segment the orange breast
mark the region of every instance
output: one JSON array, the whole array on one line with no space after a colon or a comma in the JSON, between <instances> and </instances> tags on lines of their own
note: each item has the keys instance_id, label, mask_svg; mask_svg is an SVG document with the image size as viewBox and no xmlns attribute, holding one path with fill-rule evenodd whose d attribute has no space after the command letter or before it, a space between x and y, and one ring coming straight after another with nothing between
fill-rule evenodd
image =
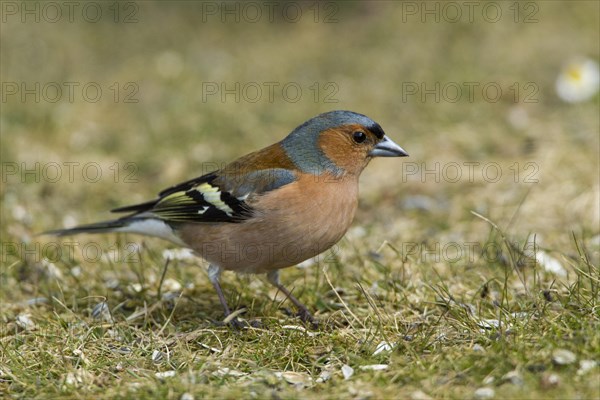
<instances>
[{"instance_id":1,"label":"orange breast","mask_svg":"<svg viewBox=\"0 0 600 400\"><path fill-rule=\"evenodd\" d=\"M256 211L256 216L244 222L235 224L190 224L181 228L180 235L185 242L210 263L214 263L224 269L241 272L260 273L291 266L322 253L341 239L353 220L357 205L358 189L357 179L352 176L336 179L325 174L320 176L304 175L295 182L256 198L253 206Z\"/></svg>"}]
</instances>

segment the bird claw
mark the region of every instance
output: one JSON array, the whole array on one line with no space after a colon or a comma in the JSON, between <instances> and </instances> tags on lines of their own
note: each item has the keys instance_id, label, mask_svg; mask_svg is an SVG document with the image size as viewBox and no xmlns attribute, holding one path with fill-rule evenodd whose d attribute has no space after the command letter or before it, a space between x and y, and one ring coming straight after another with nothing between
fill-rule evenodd
<instances>
[{"instance_id":1,"label":"bird claw","mask_svg":"<svg viewBox=\"0 0 600 400\"><path fill-rule=\"evenodd\" d=\"M236 330L241 330L249 326L248 322L244 321L241 320L236 317L237 318L233 318L228 324L233 328Z\"/></svg>"},{"instance_id":2,"label":"bird claw","mask_svg":"<svg viewBox=\"0 0 600 400\"><path fill-rule=\"evenodd\" d=\"M314 329L318 328L319 322L317 319L315 319L309 311L305 309L300 309L297 314L298 317L305 323L310 323L311 327Z\"/></svg>"}]
</instances>

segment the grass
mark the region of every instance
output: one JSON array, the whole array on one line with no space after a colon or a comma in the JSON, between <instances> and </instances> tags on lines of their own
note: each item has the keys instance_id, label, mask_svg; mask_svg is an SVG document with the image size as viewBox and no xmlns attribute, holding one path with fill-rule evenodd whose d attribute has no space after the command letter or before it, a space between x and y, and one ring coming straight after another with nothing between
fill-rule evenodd
<instances>
[{"instance_id":1,"label":"grass","mask_svg":"<svg viewBox=\"0 0 600 400\"><path fill-rule=\"evenodd\" d=\"M202 24L202 2L179 2L169 5L140 1L136 23L124 24L105 17L94 25L83 20L23 23L11 16L2 24L1 81L22 83L95 82L104 90L102 100L92 103L77 95L73 102L8 96L0 111L2 174L0 301L0 398L237 398L444 399L485 398L482 388L492 389L494 398L545 399L600 399L600 299L599 160L598 96L580 104L566 104L555 95L554 82L565 62L579 56L598 60L598 2L538 2L537 23L514 23L509 3L498 3L507 17L495 24L476 17L474 23L420 22L395 2L337 3L336 23L316 23L309 17L292 24L280 16L273 23L223 22L209 15ZM222 310L204 271L205 263L173 251L172 245L148 237L109 235L54 239L34 236L44 230L103 219L108 209L149 199L165 186L197 176L231 159L276 141L310 116L332 109L351 109L372 116L412 157L373 161L362 175L359 212L345 239L310 266L282 270L282 279L322 322L317 329L302 325L290 304L261 277L224 274L222 282L230 306L261 326L237 331L221 325ZM285 100L279 91L271 102L264 96L255 102L215 96L203 99L205 83L298 83L304 94L296 103ZM410 85L498 83L504 95L494 103L477 92L473 101L404 94ZM123 102L132 81L137 88L136 103ZM536 103L524 102L528 83L534 83ZM336 104L324 102L334 82ZM116 82L120 91L116 102L110 87ZM63 175L53 180L55 164ZM463 175L453 179L457 163ZM494 167L503 173L495 180Z\"/></svg>"}]
</instances>

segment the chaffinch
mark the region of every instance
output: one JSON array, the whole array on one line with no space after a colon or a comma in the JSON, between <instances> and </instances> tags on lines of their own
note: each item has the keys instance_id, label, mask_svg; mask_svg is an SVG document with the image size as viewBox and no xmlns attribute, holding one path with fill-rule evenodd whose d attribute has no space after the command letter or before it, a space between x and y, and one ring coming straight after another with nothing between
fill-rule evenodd
<instances>
[{"instance_id":1,"label":"chaffinch","mask_svg":"<svg viewBox=\"0 0 600 400\"><path fill-rule=\"evenodd\" d=\"M348 111L331 111L317 116L300 125L281 141L240 158L218 170L163 190L156 199L140 204L114 209L113 212L129 214L121 218L72 228L47 232L58 236L87 233L124 232L155 236L192 249L209 263L208 275L227 317L230 311L219 283L220 274L224 270L246 273L266 273L269 282L286 295L298 309L302 320L314 321L308 309L279 282L279 270L299 263L323 252L340 240L351 224L357 207L359 175L373 157L401 157L409 154L385 135L380 125L364 115ZM235 317L232 322L239 323Z\"/></svg>"}]
</instances>

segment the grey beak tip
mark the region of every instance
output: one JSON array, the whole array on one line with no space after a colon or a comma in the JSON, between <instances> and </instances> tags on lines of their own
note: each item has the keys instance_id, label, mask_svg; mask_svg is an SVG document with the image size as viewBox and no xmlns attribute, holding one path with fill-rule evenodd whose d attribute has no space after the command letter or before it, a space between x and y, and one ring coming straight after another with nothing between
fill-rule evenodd
<instances>
[{"instance_id":1,"label":"grey beak tip","mask_svg":"<svg viewBox=\"0 0 600 400\"><path fill-rule=\"evenodd\" d=\"M371 152L370 155L374 157L405 157L409 156L407 152L401 147L386 136L385 136L383 140L376 145Z\"/></svg>"}]
</instances>

